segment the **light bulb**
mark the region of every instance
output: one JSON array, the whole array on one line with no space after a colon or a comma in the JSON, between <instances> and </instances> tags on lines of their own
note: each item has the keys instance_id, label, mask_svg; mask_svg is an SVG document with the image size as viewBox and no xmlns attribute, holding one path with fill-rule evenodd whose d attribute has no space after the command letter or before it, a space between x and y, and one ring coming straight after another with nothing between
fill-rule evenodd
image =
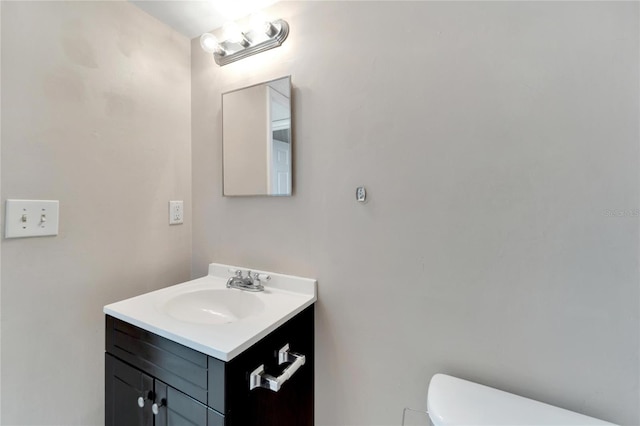
<instances>
[{"instance_id":1,"label":"light bulb","mask_svg":"<svg viewBox=\"0 0 640 426\"><path fill-rule=\"evenodd\" d=\"M259 12L255 12L250 15L249 20L251 28L254 32L261 34L265 34L270 37L274 35L277 30L274 26L265 16L265 15Z\"/></svg>"},{"instance_id":2,"label":"light bulb","mask_svg":"<svg viewBox=\"0 0 640 426\"><path fill-rule=\"evenodd\" d=\"M224 24L222 29L225 39L233 43L242 43L245 39L244 35L237 24L234 22L228 22Z\"/></svg>"},{"instance_id":3,"label":"light bulb","mask_svg":"<svg viewBox=\"0 0 640 426\"><path fill-rule=\"evenodd\" d=\"M221 47L217 38L213 34L209 33L203 33L200 39L200 43L203 50L210 53L222 53L223 51Z\"/></svg>"}]
</instances>

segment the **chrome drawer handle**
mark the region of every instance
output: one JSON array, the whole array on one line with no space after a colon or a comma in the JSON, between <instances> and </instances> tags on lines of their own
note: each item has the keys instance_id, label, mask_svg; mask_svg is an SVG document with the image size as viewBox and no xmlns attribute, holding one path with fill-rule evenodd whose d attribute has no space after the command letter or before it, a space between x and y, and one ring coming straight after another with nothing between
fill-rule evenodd
<instances>
[{"instance_id":1,"label":"chrome drawer handle","mask_svg":"<svg viewBox=\"0 0 640 426\"><path fill-rule=\"evenodd\" d=\"M264 364L256 368L250 375L249 386L251 391L252 390L259 387L268 389L273 391L278 392L283 384L292 377L295 372L303 365L304 365L307 358L303 355L289 351L289 346L287 343L278 353L278 361L279 365L290 362L292 364L284 370L280 376L276 377L265 373L264 368Z\"/></svg>"}]
</instances>

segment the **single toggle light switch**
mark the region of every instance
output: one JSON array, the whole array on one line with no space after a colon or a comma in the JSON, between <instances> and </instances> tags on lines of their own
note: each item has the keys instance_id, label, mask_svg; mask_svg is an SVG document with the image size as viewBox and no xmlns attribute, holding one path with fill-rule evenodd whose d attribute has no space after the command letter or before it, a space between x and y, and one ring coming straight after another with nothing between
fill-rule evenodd
<instances>
[{"instance_id":1,"label":"single toggle light switch","mask_svg":"<svg viewBox=\"0 0 640 426\"><path fill-rule=\"evenodd\" d=\"M5 238L17 238L43 236L58 235L59 200L21 200L9 199L6 201L5 222Z\"/></svg>"}]
</instances>

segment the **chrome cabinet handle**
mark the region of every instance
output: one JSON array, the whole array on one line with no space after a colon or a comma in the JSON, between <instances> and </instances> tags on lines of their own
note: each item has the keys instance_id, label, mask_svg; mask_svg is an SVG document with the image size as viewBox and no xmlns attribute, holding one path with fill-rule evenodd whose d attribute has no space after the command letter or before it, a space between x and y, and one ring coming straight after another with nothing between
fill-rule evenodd
<instances>
[{"instance_id":1,"label":"chrome cabinet handle","mask_svg":"<svg viewBox=\"0 0 640 426\"><path fill-rule=\"evenodd\" d=\"M148 400L153 399L154 395L152 391L149 391L146 396L143 395L139 397L138 396L137 403L140 408L144 408L145 404L145 401Z\"/></svg>"},{"instance_id":2,"label":"chrome cabinet handle","mask_svg":"<svg viewBox=\"0 0 640 426\"><path fill-rule=\"evenodd\" d=\"M165 405L166 403L166 399L163 398L160 402L160 404L154 402L154 403L152 406L152 411L154 415L158 415L159 413L159 408Z\"/></svg>"},{"instance_id":3,"label":"chrome cabinet handle","mask_svg":"<svg viewBox=\"0 0 640 426\"><path fill-rule=\"evenodd\" d=\"M283 384L292 377L295 372L302 366L305 364L306 359L305 355L294 353L289 351L289 343L278 351L278 361L279 365L286 363L291 363L291 365L284 370L280 376L275 377L265 373L263 364L256 368L250 375L249 386L250 390L260 387L268 389L273 391L278 392Z\"/></svg>"}]
</instances>

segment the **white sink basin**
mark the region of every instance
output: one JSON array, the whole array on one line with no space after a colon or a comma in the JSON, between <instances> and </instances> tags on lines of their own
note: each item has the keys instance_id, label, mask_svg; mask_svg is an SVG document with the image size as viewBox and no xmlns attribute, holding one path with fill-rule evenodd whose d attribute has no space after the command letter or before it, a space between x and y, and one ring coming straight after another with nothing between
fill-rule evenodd
<instances>
[{"instance_id":1,"label":"white sink basin","mask_svg":"<svg viewBox=\"0 0 640 426\"><path fill-rule=\"evenodd\" d=\"M266 304L255 295L235 289L205 289L179 294L169 299L160 309L170 316L180 321L198 324L222 324L234 322L261 313L264 309Z\"/></svg>"},{"instance_id":2,"label":"white sink basin","mask_svg":"<svg viewBox=\"0 0 640 426\"><path fill-rule=\"evenodd\" d=\"M236 289L226 289L227 279L232 275L231 270L246 269L235 266L211 263L207 276L151 292L105 306L104 313L136 326L223 361L230 360L308 307L316 301L316 280L251 269L255 272L271 275L271 279L265 283L265 291L252 293Z\"/></svg>"}]
</instances>

